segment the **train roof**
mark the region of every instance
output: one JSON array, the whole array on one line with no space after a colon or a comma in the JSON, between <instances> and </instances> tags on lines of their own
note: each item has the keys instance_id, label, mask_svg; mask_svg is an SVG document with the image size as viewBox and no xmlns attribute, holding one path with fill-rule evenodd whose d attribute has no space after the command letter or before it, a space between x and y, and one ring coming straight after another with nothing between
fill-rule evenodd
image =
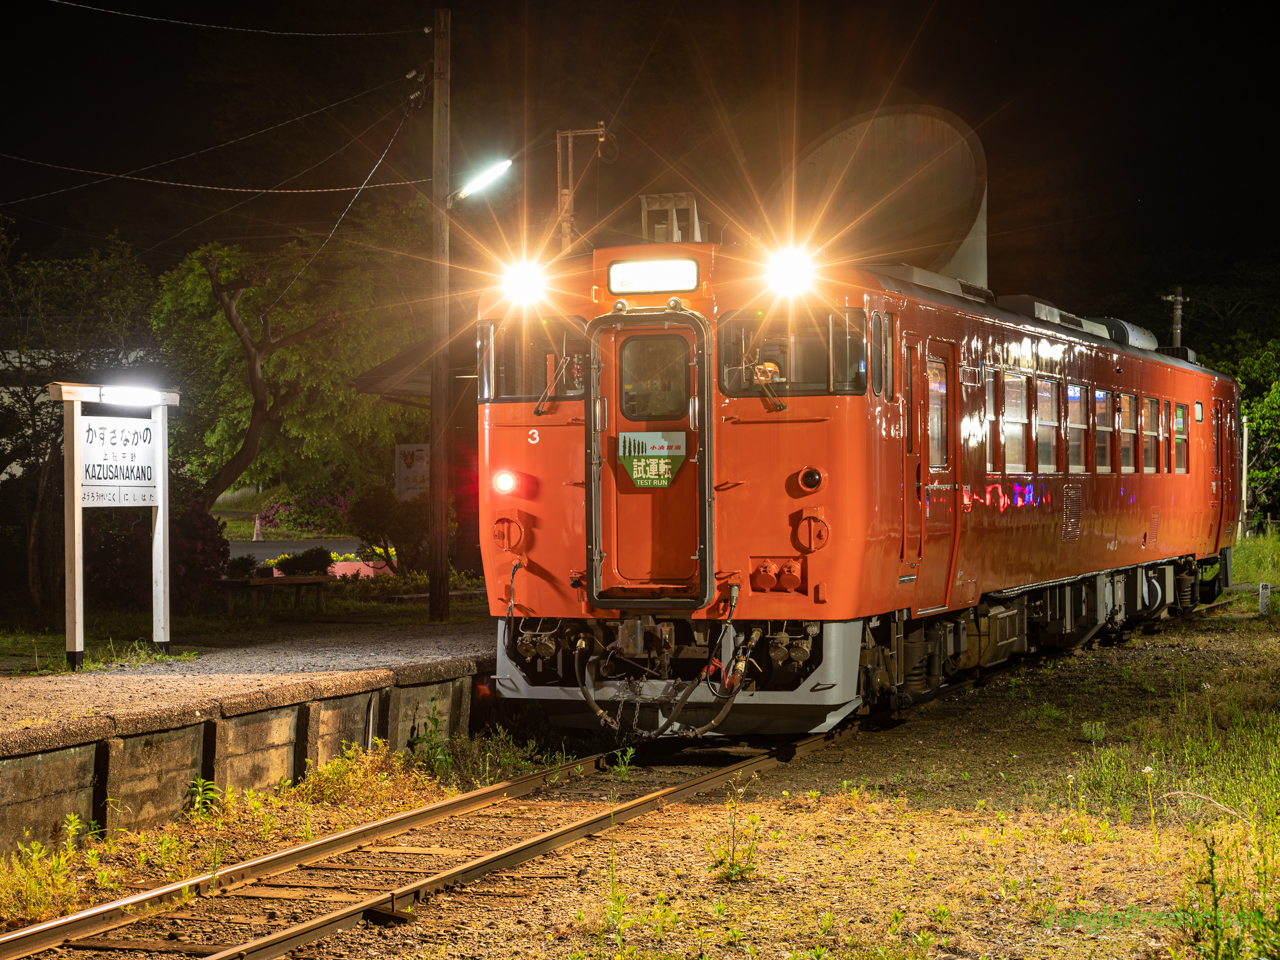
<instances>
[{"instance_id":1,"label":"train roof","mask_svg":"<svg viewBox=\"0 0 1280 960\"><path fill-rule=\"evenodd\" d=\"M1068 335L1073 338L1121 353L1149 360L1156 360L1169 366L1193 372L1204 373L1220 379L1234 382L1234 378L1201 364L1092 333L1088 329L1022 313L990 302L977 293L954 292L892 275L900 271L886 264L893 273L888 272L880 265L858 266L859 271L870 275L885 292L902 294L916 299L955 307L973 315L1027 327L1058 336ZM917 275L926 271L913 270Z\"/></svg>"}]
</instances>

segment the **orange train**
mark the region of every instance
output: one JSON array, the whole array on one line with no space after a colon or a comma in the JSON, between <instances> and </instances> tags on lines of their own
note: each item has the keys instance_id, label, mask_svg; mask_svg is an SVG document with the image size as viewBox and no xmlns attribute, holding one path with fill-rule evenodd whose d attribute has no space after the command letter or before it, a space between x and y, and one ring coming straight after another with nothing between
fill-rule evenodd
<instances>
[{"instance_id":1,"label":"orange train","mask_svg":"<svg viewBox=\"0 0 1280 960\"><path fill-rule=\"evenodd\" d=\"M984 288L905 265L848 265L815 270L803 253L787 250L768 260L752 248L676 242L601 249L540 268L521 264L481 299L479 314L480 531L491 612L501 618L495 686L500 696L538 700L563 725L607 725L648 735L821 732L857 710L906 707L1019 653L1084 644L1100 633L1122 634L1143 621L1184 613L1228 587L1240 502L1239 393L1233 380L1196 364L1190 350L1158 347L1150 332L1119 320L1079 318L1031 297L995 298Z\"/></svg>"}]
</instances>

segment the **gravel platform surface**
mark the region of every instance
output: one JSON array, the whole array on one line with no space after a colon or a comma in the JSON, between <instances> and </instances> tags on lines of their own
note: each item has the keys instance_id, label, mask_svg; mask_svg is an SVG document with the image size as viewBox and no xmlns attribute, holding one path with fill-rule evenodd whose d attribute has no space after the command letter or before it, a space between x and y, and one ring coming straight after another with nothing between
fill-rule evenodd
<instances>
[{"instance_id":1,"label":"gravel platform surface","mask_svg":"<svg viewBox=\"0 0 1280 960\"><path fill-rule=\"evenodd\" d=\"M53 725L96 726L93 719L115 720L114 727L122 734L130 719L160 713L204 715L239 712L237 703L271 705L328 696L339 696L396 682L428 682L458 662L469 662L475 672L493 669L497 625L485 616L474 622L439 626L365 627L319 624L269 639L226 636L195 638L174 644L174 653L196 649L196 660L46 676L11 676L0 679L0 742L12 735Z\"/></svg>"}]
</instances>

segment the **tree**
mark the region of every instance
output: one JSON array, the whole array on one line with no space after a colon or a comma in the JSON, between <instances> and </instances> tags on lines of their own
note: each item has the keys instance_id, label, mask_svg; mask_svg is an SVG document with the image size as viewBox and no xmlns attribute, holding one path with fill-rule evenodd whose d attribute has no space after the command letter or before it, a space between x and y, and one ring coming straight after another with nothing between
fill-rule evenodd
<instances>
[{"instance_id":1,"label":"tree","mask_svg":"<svg viewBox=\"0 0 1280 960\"><path fill-rule=\"evenodd\" d=\"M314 260L308 244L295 240L274 254L253 255L240 248L213 244L198 249L162 278L153 324L183 398L172 425L177 450L204 484L205 509L235 483L285 481L300 487L386 479L395 443L422 440L426 413L356 394L350 380L421 338L427 317L418 315L427 288L421 284L424 212L418 203L358 210Z\"/></svg>"},{"instance_id":2,"label":"tree","mask_svg":"<svg viewBox=\"0 0 1280 960\"><path fill-rule=\"evenodd\" d=\"M0 321L3 325L5 346L0 353L0 422L5 426L0 444L0 502L4 506L5 526L20 528L21 551L26 563L26 591L35 608L49 608L62 579L61 542L62 404L49 399L47 384L53 381L96 381L149 367L156 355L147 320L154 294L153 283L128 246L115 240L83 257L68 259L15 258L6 220L0 219Z\"/></svg>"}]
</instances>

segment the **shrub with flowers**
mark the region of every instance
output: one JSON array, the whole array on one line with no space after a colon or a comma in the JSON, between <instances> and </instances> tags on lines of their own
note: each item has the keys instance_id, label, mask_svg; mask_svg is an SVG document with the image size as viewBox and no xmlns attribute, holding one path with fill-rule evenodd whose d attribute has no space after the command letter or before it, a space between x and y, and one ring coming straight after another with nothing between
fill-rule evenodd
<instances>
[{"instance_id":1,"label":"shrub with flowers","mask_svg":"<svg viewBox=\"0 0 1280 960\"><path fill-rule=\"evenodd\" d=\"M270 497L258 515L263 527L270 529L289 529L323 535L330 535L348 532L348 506L354 491L348 490L341 494L281 493Z\"/></svg>"}]
</instances>

